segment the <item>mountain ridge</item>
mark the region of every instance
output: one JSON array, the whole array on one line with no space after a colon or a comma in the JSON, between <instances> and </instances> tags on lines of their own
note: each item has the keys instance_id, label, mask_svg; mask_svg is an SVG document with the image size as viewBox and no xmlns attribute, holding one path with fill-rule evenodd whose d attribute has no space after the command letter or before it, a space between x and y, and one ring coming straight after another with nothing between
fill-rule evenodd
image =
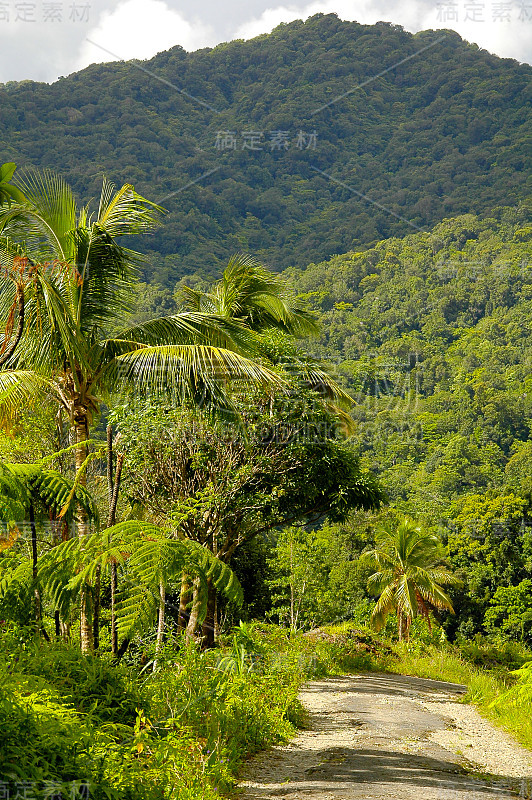
<instances>
[{"instance_id":1,"label":"mountain ridge","mask_svg":"<svg viewBox=\"0 0 532 800\"><path fill-rule=\"evenodd\" d=\"M455 31L431 31L411 34L388 22L370 26L340 21L335 15L317 15L304 22L289 23L248 42L236 41L189 53L177 46L146 61L94 65L50 85L28 82L0 87L0 160L49 167L65 175L81 198L97 195L102 172L119 183L130 181L150 199L162 200L169 212L159 233L150 240L145 277L171 287L182 275L215 273L234 250L249 250L276 269L298 266L431 225L445 216L467 212L482 213L497 205L515 204L530 194L531 134L532 67L501 59L463 41ZM243 132L262 131L261 150L243 149ZM222 150L215 147L219 132L234 132L238 145ZM288 132L289 147L273 150L269 136L277 131ZM297 136L316 130L315 148L296 147ZM344 98L313 113L342 93Z\"/></svg>"}]
</instances>

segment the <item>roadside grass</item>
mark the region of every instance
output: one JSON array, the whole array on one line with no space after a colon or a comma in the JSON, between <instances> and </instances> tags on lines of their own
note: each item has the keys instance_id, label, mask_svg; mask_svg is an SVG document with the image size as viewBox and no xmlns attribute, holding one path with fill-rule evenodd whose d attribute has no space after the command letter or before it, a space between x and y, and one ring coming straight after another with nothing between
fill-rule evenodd
<instances>
[{"instance_id":1,"label":"roadside grass","mask_svg":"<svg viewBox=\"0 0 532 800\"><path fill-rule=\"evenodd\" d=\"M464 701L474 703L484 716L511 732L520 743L532 749L532 670L525 667L516 675L511 672L532 659L532 654L522 649L476 642L459 647L418 639L402 646L362 626L346 623L296 635L273 624L242 624L222 639L218 649L204 652L182 636L170 637L155 664L153 660L153 640L135 641L124 664L114 665L108 656L83 657L76 647L58 643L36 642L22 629L0 629L0 777L11 782L14 796L19 782L30 782L35 800L49 796L52 782L66 784L62 796L75 798L71 788L77 780L90 782L90 800L219 800L234 787L239 766L250 754L287 741L305 722L305 713L298 699L299 688L307 680L347 673L379 671L404 674L467 685Z\"/></svg>"}]
</instances>

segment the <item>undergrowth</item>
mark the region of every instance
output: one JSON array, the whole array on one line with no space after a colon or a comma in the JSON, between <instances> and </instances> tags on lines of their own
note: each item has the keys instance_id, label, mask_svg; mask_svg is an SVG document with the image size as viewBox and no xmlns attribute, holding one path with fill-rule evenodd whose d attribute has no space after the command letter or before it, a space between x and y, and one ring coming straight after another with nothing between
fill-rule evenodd
<instances>
[{"instance_id":1,"label":"undergrowth","mask_svg":"<svg viewBox=\"0 0 532 800\"><path fill-rule=\"evenodd\" d=\"M434 634L418 636L412 644L398 644L363 627L347 623L296 635L274 625L241 624L214 650L204 652L183 637L169 638L163 651L154 662L150 642L136 642L122 665L112 664L108 656L83 657L77 648L59 643L34 642L22 629L4 627L0 633L0 788L5 796L21 796L21 786L29 786L35 799L89 797L97 800L217 800L233 787L239 766L248 755L289 739L297 726L304 725L304 712L298 700L298 691L305 679L364 671L395 672L467 685L466 701L475 703L483 714L512 732L525 746L532 747L532 666L532 654L516 645L497 645L479 640L455 646L439 641Z\"/></svg>"},{"instance_id":2,"label":"undergrowth","mask_svg":"<svg viewBox=\"0 0 532 800\"><path fill-rule=\"evenodd\" d=\"M214 800L234 784L234 771L248 754L288 739L303 717L297 694L305 669L299 662L299 652L287 652L286 658L263 646L259 655L252 637L237 636L224 651L203 652L184 638L170 640L154 666L144 651L140 657L117 667L104 657L84 657L76 648L61 644L37 643L14 627L0 635L0 782L4 796L20 794L22 786L28 787L37 800L51 797L52 790L64 798L81 797L88 784L92 800Z\"/></svg>"}]
</instances>

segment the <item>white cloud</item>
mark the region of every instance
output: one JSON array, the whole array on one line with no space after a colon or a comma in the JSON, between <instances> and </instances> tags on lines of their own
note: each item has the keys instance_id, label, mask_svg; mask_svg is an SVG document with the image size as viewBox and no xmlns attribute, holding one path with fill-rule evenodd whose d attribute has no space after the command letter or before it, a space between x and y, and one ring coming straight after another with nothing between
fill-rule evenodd
<instances>
[{"instance_id":1,"label":"white cloud","mask_svg":"<svg viewBox=\"0 0 532 800\"><path fill-rule=\"evenodd\" d=\"M485 22L464 23L463 19L469 0L455 0L460 22L438 20L438 8L453 8L451 0L245 0L228 0L223 3L218 0L90 0L90 21L74 24L67 19L70 0L63 2L65 13L62 24L51 24L41 21L48 0L35 0L38 21L34 23L17 22L14 12L16 0L4 0L13 12L8 24L0 18L0 81L31 79L50 81L93 63L115 59L106 50L121 58L148 58L177 44L189 51L236 38L250 38L271 31L277 24L307 17L316 13L337 13L340 18L370 24L383 20L402 25L407 30L413 32L430 29L453 28L464 38L498 55L532 63L532 20L517 21L520 4L529 9L530 0L514 0L511 12L512 22L492 20L493 8L505 6L498 0L482 0L477 4L484 9ZM87 37L100 46L89 45Z\"/></svg>"},{"instance_id":2,"label":"white cloud","mask_svg":"<svg viewBox=\"0 0 532 800\"><path fill-rule=\"evenodd\" d=\"M216 36L211 29L198 22L190 23L178 12L169 8L164 0L123 0L111 11L103 11L96 26L88 32L87 39L92 40L83 43L76 68L81 69L92 63L116 60L116 56L124 60L149 58L157 53L179 44L188 51L216 43Z\"/></svg>"}]
</instances>

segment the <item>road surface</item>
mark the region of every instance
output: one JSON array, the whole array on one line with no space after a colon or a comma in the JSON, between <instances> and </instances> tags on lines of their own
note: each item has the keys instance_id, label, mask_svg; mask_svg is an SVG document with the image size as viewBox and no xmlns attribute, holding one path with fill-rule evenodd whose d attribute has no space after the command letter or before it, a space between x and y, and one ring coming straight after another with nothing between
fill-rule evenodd
<instances>
[{"instance_id":1,"label":"road surface","mask_svg":"<svg viewBox=\"0 0 532 800\"><path fill-rule=\"evenodd\" d=\"M515 743L512 738L483 719L473 707L458 703L466 688L458 685L404 676L374 673L316 681L307 685L300 697L309 714L308 729L300 732L289 745L272 749L252 759L246 764L236 796L241 800L489 800L532 799L532 754Z\"/></svg>"}]
</instances>

